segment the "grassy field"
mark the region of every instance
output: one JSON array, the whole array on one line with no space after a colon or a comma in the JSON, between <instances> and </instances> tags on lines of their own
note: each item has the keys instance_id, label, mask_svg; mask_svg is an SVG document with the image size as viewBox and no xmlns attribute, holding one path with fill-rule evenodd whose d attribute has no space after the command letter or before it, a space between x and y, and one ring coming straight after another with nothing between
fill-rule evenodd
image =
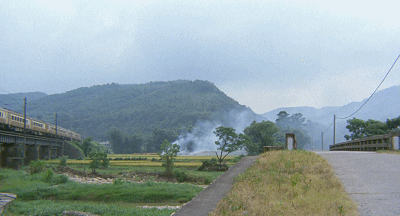
<instances>
[{"instance_id":1,"label":"grassy field","mask_svg":"<svg viewBox=\"0 0 400 216\"><path fill-rule=\"evenodd\" d=\"M146 178L140 183L125 181L123 177L135 173L152 176L162 173L166 168L161 166L158 155L108 155L111 159L108 169L98 169L97 172L115 175L117 179L111 184L87 184L79 183L69 180L64 176L47 171L30 175L25 166L19 171L0 169L0 191L16 194L18 198L13 204L6 215L62 215L62 211L67 210L83 211L101 215L169 215L177 210L166 209L160 210L155 208L145 209L137 207L143 205L164 205L175 206L187 202L204 189L197 184L209 184L224 172L215 172L195 171L197 167L201 165L201 161L211 159L213 156L178 156L174 170L178 170L187 174L189 183L156 182L153 178ZM90 172L88 160L67 160L67 166L77 170ZM45 163L54 167L59 166L60 160L50 160ZM230 165L239 159L232 156L227 158Z\"/></svg>"},{"instance_id":2,"label":"grassy field","mask_svg":"<svg viewBox=\"0 0 400 216\"><path fill-rule=\"evenodd\" d=\"M219 202L217 209L211 215L217 216L224 215L358 215L356 205L345 192L343 186L333 173L331 168L327 161L320 156L312 152L302 151L273 151L261 155L253 166L244 173L238 176L234 185L228 196Z\"/></svg>"}]
</instances>

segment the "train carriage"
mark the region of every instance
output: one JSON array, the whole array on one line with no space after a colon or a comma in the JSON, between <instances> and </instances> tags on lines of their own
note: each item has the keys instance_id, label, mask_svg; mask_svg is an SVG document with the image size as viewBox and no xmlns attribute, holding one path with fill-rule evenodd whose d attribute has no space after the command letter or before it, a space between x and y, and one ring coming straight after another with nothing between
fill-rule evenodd
<instances>
[{"instance_id":1,"label":"train carriage","mask_svg":"<svg viewBox=\"0 0 400 216\"><path fill-rule=\"evenodd\" d=\"M45 135L58 136L70 139L81 140L81 135L77 133L61 127L57 127L57 133L56 130L56 126L46 123L42 121L30 118L26 118L26 123L25 128L30 132L37 135ZM4 129L8 129L20 132L23 132L24 124L24 119L23 115L13 111L4 108L0 108L0 126Z\"/></svg>"}]
</instances>

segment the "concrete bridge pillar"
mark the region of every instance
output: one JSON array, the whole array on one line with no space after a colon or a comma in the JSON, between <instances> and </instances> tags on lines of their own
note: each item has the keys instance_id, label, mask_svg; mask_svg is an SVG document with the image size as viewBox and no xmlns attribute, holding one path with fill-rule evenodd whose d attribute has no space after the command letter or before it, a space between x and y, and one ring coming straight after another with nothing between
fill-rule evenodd
<instances>
[{"instance_id":1,"label":"concrete bridge pillar","mask_svg":"<svg viewBox=\"0 0 400 216\"><path fill-rule=\"evenodd\" d=\"M5 145L7 144L2 144L1 147L1 156L0 154L1 162L1 167L7 167L7 163L8 151L8 146Z\"/></svg>"},{"instance_id":2,"label":"concrete bridge pillar","mask_svg":"<svg viewBox=\"0 0 400 216\"><path fill-rule=\"evenodd\" d=\"M49 156L49 146L41 146L39 149L39 159L47 159Z\"/></svg>"},{"instance_id":3,"label":"concrete bridge pillar","mask_svg":"<svg viewBox=\"0 0 400 216\"><path fill-rule=\"evenodd\" d=\"M31 146L26 148L26 156L25 161L27 165L28 163L29 165L30 161L34 161L39 159L39 157L40 147L38 146Z\"/></svg>"}]
</instances>

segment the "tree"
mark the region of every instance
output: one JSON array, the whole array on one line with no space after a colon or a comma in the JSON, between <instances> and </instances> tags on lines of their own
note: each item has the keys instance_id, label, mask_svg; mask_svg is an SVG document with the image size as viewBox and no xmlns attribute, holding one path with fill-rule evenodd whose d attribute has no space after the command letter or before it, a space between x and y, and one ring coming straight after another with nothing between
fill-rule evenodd
<instances>
[{"instance_id":1,"label":"tree","mask_svg":"<svg viewBox=\"0 0 400 216\"><path fill-rule=\"evenodd\" d=\"M370 136L385 134L389 133L389 131L393 128L395 128L396 123L397 119L393 119L389 120L389 118L386 123L384 122L379 121L370 119L366 121L365 121L361 119L353 118L354 119L347 120L348 125L345 127L352 133L349 135L345 135L346 140L352 140Z\"/></svg>"},{"instance_id":2,"label":"tree","mask_svg":"<svg viewBox=\"0 0 400 216\"><path fill-rule=\"evenodd\" d=\"M399 117L391 119L388 119L386 122L386 124L389 130L397 129L400 125L400 115Z\"/></svg>"},{"instance_id":3,"label":"tree","mask_svg":"<svg viewBox=\"0 0 400 216\"><path fill-rule=\"evenodd\" d=\"M269 121L263 121L258 123L254 120L252 124L244 129L244 134L248 136L250 140L250 142L244 142L244 147L246 151L249 155L257 155L263 152L263 146L276 146L280 144L276 142L276 139L273 134L279 133L279 129L273 122Z\"/></svg>"},{"instance_id":4,"label":"tree","mask_svg":"<svg viewBox=\"0 0 400 216\"><path fill-rule=\"evenodd\" d=\"M302 128L305 124L304 125L305 119L302 113L296 113L291 116L286 111L282 111L278 113L278 117L276 120L276 125L281 128L288 128L302 129Z\"/></svg>"},{"instance_id":5,"label":"tree","mask_svg":"<svg viewBox=\"0 0 400 216\"><path fill-rule=\"evenodd\" d=\"M285 111L281 111L277 114L278 116L278 117L275 122L277 126L282 128L286 127L290 125L290 120L289 118L290 114L289 114Z\"/></svg>"},{"instance_id":6,"label":"tree","mask_svg":"<svg viewBox=\"0 0 400 216\"><path fill-rule=\"evenodd\" d=\"M148 143L147 152L157 152L161 150L161 145L165 139L170 142L176 141L175 140L179 137L172 131L161 129L154 129L152 135L152 137Z\"/></svg>"},{"instance_id":7,"label":"tree","mask_svg":"<svg viewBox=\"0 0 400 216\"><path fill-rule=\"evenodd\" d=\"M170 177L172 176L173 167L173 163L174 159L177 155L178 151L179 153L180 146L176 144L172 144L166 139L162 142L161 147L162 152L159 152L159 157L160 155L162 162L163 160L166 167L166 169L165 174Z\"/></svg>"},{"instance_id":8,"label":"tree","mask_svg":"<svg viewBox=\"0 0 400 216\"><path fill-rule=\"evenodd\" d=\"M90 151L91 151L91 145L92 137L87 137L89 138L84 139L82 143L82 149L85 156L88 156Z\"/></svg>"},{"instance_id":9,"label":"tree","mask_svg":"<svg viewBox=\"0 0 400 216\"><path fill-rule=\"evenodd\" d=\"M218 140L214 142L218 147L219 152L220 150L220 156L216 151L216 155L221 167L223 161L228 154L241 148L245 138L242 134L240 135L236 134L234 129L230 127L219 126L213 133L217 136ZM227 152L226 153L223 157L223 152Z\"/></svg>"},{"instance_id":10,"label":"tree","mask_svg":"<svg viewBox=\"0 0 400 216\"><path fill-rule=\"evenodd\" d=\"M96 151L95 150L91 152L90 151L89 158L91 161L89 164L89 168L93 169L92 170L93 175L94 174L96 169L101 168L107 168L109 163L109 159L107 158L107 154L106 152L102 152Z\"/></svg>"},{"instance_id":11,"label":"tree","mask_svg":"<svg viewBox=\"0 0 400 216\"><path fill-rule=\"evenodd\" d=\"M123 133L118 129L114 126L113 126L109 129L108 134L110 141L111 147L114 152L118 154L119 153L124 153L123 146Z\"/></svg>"}]
</instances>

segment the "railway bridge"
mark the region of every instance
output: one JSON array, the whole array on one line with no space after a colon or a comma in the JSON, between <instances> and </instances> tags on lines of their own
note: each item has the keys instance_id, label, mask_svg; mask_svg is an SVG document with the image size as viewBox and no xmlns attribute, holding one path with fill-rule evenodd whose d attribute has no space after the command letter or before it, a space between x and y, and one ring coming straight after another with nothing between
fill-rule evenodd
<instances>
[{"instance_id":1,"label":"railway bridge","mask_svg":"<svg viewBox=\"0 0 400 216\"><path fill-rule=\"evenodd\" d=\"M0 130L0 140L1 152L0 156L1 160L1 167L6 167L18 169L23 162L26 166L31 160L46 159L52 159L64 155L64 149L66 144L65 140L58 138L53 138L37 135L25 135L21 133L10 131L6 131Z\"/></svg>"}]
</instances>

